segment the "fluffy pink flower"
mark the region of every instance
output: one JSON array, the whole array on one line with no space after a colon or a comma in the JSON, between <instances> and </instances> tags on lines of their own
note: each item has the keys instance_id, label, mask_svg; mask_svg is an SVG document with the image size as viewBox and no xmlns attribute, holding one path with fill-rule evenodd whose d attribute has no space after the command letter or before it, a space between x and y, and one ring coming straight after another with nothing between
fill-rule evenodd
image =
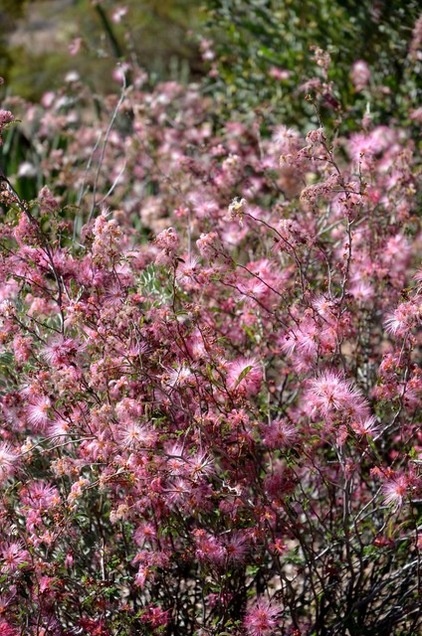
<instances>
[{"instance_id":1,"label":"fluffy pink flower","mask_svg":"<svg viewBox=\"0 0 422 636\"><path fill-rule=\"evenodd\" d=\"M233 532L228 539L225 544L226 558L229 563L239 563L244 562L247 554L248 548L247 537L246 539L245 533L239 532Z\"/></svg>"},{"instance_id":2,"label":"fluffy pink flower","mask_svg":"<svg viewBox=\"0 0 422 636\"><path fill-rule=\"evenodd\" d=\"M393 336L403 336L421 320L421 310L419 304L412 300L407 302L401 303L392 314L390 314L385 322L386 331Z\"/></svg>"},{"instance_id":3,"label":"fluffy pink flower","mask_svg":"<svg viewBox=\"0 0 422 636\"><path fill-rule=\"evenodd\" d=\"M27 421L36 432L43 432L50 421L49 418L49 413L51 405L50 399L47 397L41 396L36 399L34 403L28 406L27 413Z\"/></svg>"},{"instance_id":4,"label":"fluffy pink flower","mask_svg":"<svg viewBox=\"0 0 422 636\"><path fill-rule=\"evenodd\" d=\"M147 542L151 544L155 541L157 534L156 530L153 524L149 522L144 522L139 525L135 531L133 536L135 541L139 546L143 547L144 543Z\"/></svg>"},{"instance_id":5,"label":"fluffy pink flower","mask_svg":"<svg viewBox=\"0 0 422 636\"><path fill-rule=\"evenodd\" d=\"M172 387L195 386L195 376L192 369L188 365L183 364L172 370L169 375L166 379L168 386Z\"/></svg>"},{"instance_id":6,"label":"fluffy pink flower","mask_svg":"<svg viewBox=\"0 0 422 636\"><path fill-rule=\"evenodd\" d=\"M271 262L267 259L262 259L248 263L245 269L251 277L245 283L241 282L238 286L241 292L253 299L259 299L261 302L266 300L270 297L276 297L282 291L288 277L285 272L283 273Z\"/></svg>"},{"instance_id":7,"label":"fluffy pink flower","mask_svg":"<svg viewBox=\"0 0 422 636\"><path fill-rule=\"evenodd\" d=\"M8 442L2 442L0 445L0 483L4 481L9 477L13 475L15 469L15 465L18 458L18 456L11 446Z\"/></svg>"},{"instance_id":8,"label":"fluffy pink flower","mask_svg":"<svg viewBox=\"0 0 422 636\"><path fill-rule=\"evenodd\" d=\"M227 366L227 386L230 391L235 391L239 394L244 395L254 395L259 392L263 378L262 369L255 359L251 358L241 358L230 362Z\"/></svg>"},{"instance_id":9,"label":"fluffy pink flower","mask_svg":"<svg viewBox=\"0 0 422 636\"><path fill-rule=\"evenodd\" d=\"M411 246L409 240L399 232L388 239L380 255L381 265L387 269L389 273L389 279L396 288L400 289L404 286L411 256Z\"/></svg>"},{"instance_id":10,"label":"fluffy pink flower","mask_svg":"<svg viewBox=\"0 0 422 636\"><path fill-rule=\"evenodd\" d=\"M48 428L48 434L52 437L67 437L71 435L72 429L71 423L62 418L57 418L56 420L51 422Z\"/></svg>"},{"instance_id":11,"label":"fluffy pink flower","mask_svg":"<svg viewBox=\"0 0 422 636\"><path fill-rule=\"evenodd\" d=\"M18 629L10 625L6 620L2 619L0 619L0 636L19 636L20 631L19 633Z\"/></svg>"},{"instance_id":12,"label":"fluffy pink flower","mask_svg":"<svg viewBox=\"0 0 422 636\"><path fill-rule=\"evenodd\" d=\"M188 462L188 471L189 477L194 483L200 479L210 475L214 472L213 460L210 456L203 452L199 452L189 457Z\"/></svg>"},{"instance_id":13,"label":"fluffy pink flower","mask_svg":"<svg viewBox=\"0 0 422 636\"><path fill-rule=\"evenodd\" d=\"M149 606L142 618L145 622L149 623L153 628L162 628L168 623L169 617L169 610L164 610L158 606Z\"/></svg>"},{"instance_id":14,"label":"fluffy pink flower","mask_svg":"<svg viewBox=\"0 0 422 636\"><path fill-rule=\"evenodd\" d=\"M163 250L168 254L174 254L177 250L180 243L180 239L177 233L172 226L169 228L164 230L156 237L155 242L159 249Z\"/></svg>"},{"instance_id":15,"label":"fluffy pink flower","mask_svg":"<svg viewBox=\"0 0 422 636\"><path fill-rule=\"evenodd\" d=\"M42 481L33 481L21 492L21 499L22 503L31 509L43 512L51 509L57 506L61 501L60 495L56 487Z\"/></svg>"},{"instance_id":16,"label":"fluffy pink flower","mask_svg":"<svg viewBox=\"0 0 422 636\"><path fill-rule=\"evenodd\" d=\"M196 548L195 553L199 560L211 563L215 565L219 565L223 562L225 553L224 549L220 542L216 537L202 529L198 529L194 532Z\"/></svg>"},{"instance_id":17,"label":"fluffy pink flower","mask_svg":"<svg viewBox=\"0 0 422 636\"><path fill-rule=\"evenodd\" d=\"M201 255L205 258L209 258L214 256L219 247L219 238L217 232L212 232L208 233L202 233L199 238L196 242L197 247Z\"/></svg>"},{"instance_id":18,"label":"fluffy pink flower","mask_svg":"<svg viewBox=\"0 0 422 636\"><path fill-rule=\"evenodd\" d=\"M367 63L363 60L359 60L354 63L350 74L352 82L354 86L356 91L362 91L369 82L371 77L371 72Z\"/></svg>"},{"instance_id":19,"label":"fluffy pink flower","mask_svg":"<svg viewBox=\"0 0 422 636\"><path fill-rule=\"evenodd\" d=\"M124 448L147 448L152 447L156 439L156 432L147 425L135 422L129 422L127 424L123 425L121 431L119 432L119 436Z\"/></svg>"},{"instance_id":20,"label":"fluffy pink flower","mask_svg":"<svg viewBox=\"0 0 422 636\"><path fill-rule=\"evenodd\" d=\"M362 167L366 169L370 167L372 160L377 156L393 146L396 141L396 132L392 129L385 126L379 126L369 133L355 133L351 135L348 148L352 160L359 162Z\"/></svg>"},{"instance_id":21,"label":"fluffy pink flower","mask_svg":"<svg viewBox=\"0 0 422 636\"><path fill-rule=\"evenodd\" d=\"M263 429L263 443L269 448L274 449L292 446L297 438L297 434L295 428L290 424L284 420L279 419L272 422Z\"/></svg>"},{"instance_id":22,"label":"fluffy pink flower","mask_svg":"<svg viewBox=\"0 0 422 636\"><path fill-rule=\"evenodd\" d=\"M59 208L59 204L47 186L44 186L40 191L38 195L38 200L42 209L46 212L56 212Z\"/></svg>"},{"instance_id":23,"label":"fluffy pink flower","mask_svg":"<svg viewBox=\"0 0 422 636\"><path fill-rule=\"evenodd\" d=\"M1 560L2 562L1 571L8 574L22 568L26 564L28 564L30 560L30 556L28 552L20 541L11 541L1 546Z\"/></svg>"},{"instance_id":24,"label":"fluffy pink flower","mask_svg":"<svg viewBox=\"0 0 422 636\"><path fill-rule=\"evenodd\" d=\"M407 494L410 482L409 478L403 474L398 474L391 479L385 482L382 489L383 490L384 500L387 505L394 505L396 508L401 506L406 495Z\"/></svg>"},{"instance_id":25,"label":"fluffy pink flower","mask_svg":"<svg viewBox=\"0 0 422 636\"><path fill-rule=\"evenodd\" d=\"M356 434L367 437L374 437L380 432L380 427L377 422L375 417L370 417L363 420L356 421L351 423L351 427Z\"/></svg>"},{"instance_id":26,"label":"fluffy pink flower","mask_svg":"<svg viewBox=\"0 0 422 636\"><path fill-rule=\"evenodd\" d=\"M328 371L316 378L310 381L308 390L305 397L305 410L312 416L318 415L330 419L335 417L350 418L357 420L362 420L369 416L369 409L362 395L338 374Z\"/></svg>"},{"instance_id":27,"label":"fluffy pink flower","mask_svg":"<svg viewBox=\"0 0 422 636\"><path fill-rule=\"evenodd\" d=\"M197 279L198 275L202 268L199 262L199 258L195 256L189 256L184 260L179 262L179 266L177 270L176 277L181 286L189 289L197 284Z\"/></svg>"},{"instance_id":28,"label":"fluffy pink flower","mask_svg":"<svg viewBox=\"0 0 422 636\"><path fill-rule=\"evenodd\" d=\"M78 351L79 345L76 341L71 338L65 338L60 336L50 341L50 342L42 351L44 359L53 367L59 367L69 365Z\"/></svg>"},{"instance_id":29,"label":"fluffy pink flower","mask_svg":"<svg viewBox=\"0 0 422 636\"><path fill-rule=\"evenodd\" d=\"M0 146L2 143L2 139L1 134L3 130L7 125L8 124L16 120L15 119L15 118L11 112L7 110L0 109Z\"/></svg>"},{"instance_id":30,"label":"fluffy pink flower","mask_svg":"<svg viewBox=\"0 0 422 636\"><path fill-rule=\"evenodd\" d=\"M31 353L32 345L32 341L30 338L19 335L15 335L13 342L14 353L16 361L21 363L26 362L29 360Z\"/></svg>"},{"instance_id":31,"label":"fluffy pink flower","mask_svg":"<svg viewBox=\"0 0 422 636\"><path fill-rule=\"evenodd\" d=\"M278 622L277 618L280 614L280 608L263 599L259 599L256 603L246 614L244 621L244 625L249 636L269 636L277 626Z\"/></svg>"}]
</instances>

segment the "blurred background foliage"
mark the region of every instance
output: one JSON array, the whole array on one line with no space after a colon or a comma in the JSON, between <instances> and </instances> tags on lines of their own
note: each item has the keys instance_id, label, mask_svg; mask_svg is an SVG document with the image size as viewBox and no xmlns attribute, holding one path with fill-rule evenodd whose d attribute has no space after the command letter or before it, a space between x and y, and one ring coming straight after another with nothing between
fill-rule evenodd
<instances>
[{"instance_id":1,"label":"blurred background foliage","mask_svg":"<svg viewBox=\"0 0 422 636\"><path fill-rule=\"evenodd\" d=\"M215 43L216 60L214 72L207 82L209 91L220 98L221 111L231 110L246 118L256 111L264 112L267 119L303 127L312 115L312 109L303 98L297 99L299 86L315 75L315 65L309 52L310 46L316 45L329 52L332 60L329 78L335 85L338 99L344 110L356 110L359 115L368 107L366 93L356 96L350 77L351 65L359 59L366 61L372 70L371 88L378 87L378 99L370 104L375 119L381 122L390 121L393 116L408 124L409 104L417 106L420 99L422 60L409 60L408 49L415 23L421 12L420 0L401 2L385 0L207 0L207 15L204 29Z\"/></svg>"},{"instance_id":2,"label":"blurred background foliage","mask_svg":"<svg viewBox=\"0 0 422 636\"><path fill-rule=\"evenodd\" d=\"M408 49L413 27L421 11L419 0L400 2L388 0L201 0L94 0L0 0L0 75L6 79L7 90L22 97L37 101L45 91L60 87L67 72L75 70L93 91L104 94L120 88L112 79L112 70L118 61L127 61L146 69L152 82L170 78L180 81L205 78L204 89L216 99L216 117L236 116L247 119L263 112L267 119L302 127L312 114L312 108L298 91L298 87L315 74L315 65L310 54L310 45L316 45L330 52L333 61L329 78L335 83L338 99L345 110L367 108L366 93L356 96L350 77L351 66L358 59L364 59L372 69L372 87L379 86L379 98L370 105L378 121L388 121L394 116L405 122L409 111L409 100L416 105L421 96L419 88L422 60L409 60ZM204 64L200 51L201 38L213 42ZM69 46L80 38L80 48L77 54L69 56Z\"/></svg>"},{"instance_id":3,"label":"blurred background foliage","mask_svg":"<svg viewBox=\"0 0 422 636\"><path fill-rule=\"evenodd\" d=\"M104 97L112 93L120 93L122 81L112 75L119 63L144 68L148 74L147 88L160 81L169 79L185 82L204 76L205 68L199 54L197 33L200 20L200 10L198 4L189 0L125 0L121 3L114 0L0 0L0 76L5 80L0 89L0 99L7 98L8 104L14 95L36 104L48 93L53 91L62 96L63 112L78 98L90 111L90 120L106 106ZM41 156L31 137L31 126L21 114L22 126L10 126L0 150L0 163L8 175L19 175L14 181L21 196L27 199L34 197L42 184ZM66 147L66 134L63 130L54 140L45 140L44 145L51 141L51 151ZM25 104L15 104L14 113L25 110ZM130 82L130 72L125 77Z\"/></svg>"},{"instance_id":4,"label":"blurred background foliage","mask_svg":"<svg viewBox=\"0 0 422 636\"><path fill-rule=\"evenodd\" d=\"M145 68L153 81L171 78L184 82L204 73L194 36L190 37L190 32L197 31L200 19L200 11L198 3L188 0L127 0L121 3L110 0L0 0L1 33L0 46L0 75L5 78L8 91L30 100L37 101L45 91L60 88L68 71L76 71L93 91L104 94L119 90L119 85L113 82L111 74L116 62L127 61ZM78 53L70 55L72 44L80 38L80 47Z\"/></svg>"},{"instance_id":5,"label":"blurred background foliage","mask_svg":"<svg viewBox=\"0 0 422 636\"><path fill-rule=\"evenodd\" d=\"M67 74L78 75L99 106L104 95L120 91L121 84L112 77L118 61L147 70L150 85L169 79L181 82L200 81L205 95L211 95L214 101L214 123L216 127L230 119L266 122L261 126L284 124L304 130L317 122L315 106L306 100L305 82L318 74L310 49L313 44L328 51L333 59L327 80L333 83L335 96L342 114L343 125L351 131L359 127L363 114L370 110L375 123L399 122L407 127L418 126L408 115L421 103L422 56L409 56L409 46L416 21L421 12L419 0L401 2L379 0L121 0L0 0L0 75L6 79L0 95L15 95L36 102L49 90L65 91ZM367 62L372 73L369 89L356 92L350 77L352 64L360 59ZM320 115L325 125L335 122L339 110L329 104L320 104Z\"/></svg>"},{"instance_id":6,"label":"blurred background foliage","mask_svg":"<svg viewBox=\"0 0 422 636\"><path fill-rule=\"evenodd\" d=\"M13 64L12 51L9 45L9 38L16 28L18 19L22 17L24 12L24 0L0 0L0 77L7 77L9 70Z\"/></svg>"}]
</instances>

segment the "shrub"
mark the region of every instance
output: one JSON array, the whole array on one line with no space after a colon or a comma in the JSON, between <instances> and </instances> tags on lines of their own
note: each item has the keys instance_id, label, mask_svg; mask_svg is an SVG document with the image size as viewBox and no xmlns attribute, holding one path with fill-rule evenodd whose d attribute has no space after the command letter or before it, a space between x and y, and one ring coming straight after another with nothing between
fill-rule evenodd
<instances>
[{"instance_id":1,"label":"shrub","mask_svg":"<svg viewBox=\"0 0 422 636\"><path fill-rule=\"evenodd\" d=\"M220 114L224 122L228 110L249 121L255 115L262 115L265 121L278 122L305 128L315 113L305 103L292 98L306 81L316 76L309 52L314 45L329 52L334 60L329 77L336 90L335 99L351 114L348 124L354 130L354 121L359 121L368 106L382 123L388 124L392 118L398 118L407 126L409 103L415 108L419 105L418 81L421 59L408 57L413 28L420 14L420 4L415 0L405 3L340 0L292 0L281 2L274 0L207 0L205 4L204 55L210 66L208 89L221 105ZM350 71L355 63L364 64L371 69L371 75L360 89ZM330 112L330 101L322 105Z\"/></svg>"},{"instance_id":2,"label":"shrub","mask_svg":"<svg viewBox=\"0 0 422 636\"><path fill-rule=\"evenodd\" d=\"M258 130L232 120L217 134L208 123L211 106L196 87L165 83L150 94L142 90L142 73L135 69L134 86L107 101L94 126L84 120L86 98L70 101L51 93L40 108L23 107L49 188L42 187L33 201L22 200L4 178L2 196L5 218L0 230L1 286L1 497L0 572L1 634L167 634L263 636L268 634L363 635L416 633L419 619L421 462L420 411L422 380L418 362L422 272L417 261L421 233L416 205L418 167L411 130L364 119L358 132L342 135L340 112L337 137L319 125L302 138L298 131L278 125L262 139ZM0 121L10 126L11 115L2 111ZM316 59L329 62L321 50Z\"/></svg>"}]
</instances>

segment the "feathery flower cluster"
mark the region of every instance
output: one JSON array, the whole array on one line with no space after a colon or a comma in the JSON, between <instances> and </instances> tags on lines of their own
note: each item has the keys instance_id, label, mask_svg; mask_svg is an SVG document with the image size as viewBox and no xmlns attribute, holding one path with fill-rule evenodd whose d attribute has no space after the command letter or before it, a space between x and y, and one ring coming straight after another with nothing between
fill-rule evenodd
<instances>
[{"instance_id":1,"label":"feathery flower cluster","mask_svg":"<svg viewBox=\"0 0 422 636\"><path fill-rule=\"evenodd\" d=\"M283 125L261 136L233 120L218 132L211 129L210 105L195 87L166 82L147 92L141 70L134 67L132 88L106 100L96 126L86 126L86 96L63 107L61 95L49 94L41 110L28 108L47 183L34 202L5 209L0 234L0 507L0 633L55 634L96 634L231 633L241 636L346 633L361 620L364 606L367 633L408 631L419 605L414 583L420 573L420 543L415 509L421 497L422 436L420 430L422 376L418 362L421 311L420 230L415 209L417 166L409 131L366 122L361 130L332 139L322 125L304 137ZM314 51L320 74L313 86L333 97L327 53ZM357 62L351 72L356 91L371 90L369 70ZM62 208L83 192L74 228L63 220ZM15 119L8 111L0 111L0 129ZM66 151L54 141L58 130L66 140ZM130 112L129 132L118 122ZM97 129L106 140L99 155Z\"/></svg>"}]
</instances>

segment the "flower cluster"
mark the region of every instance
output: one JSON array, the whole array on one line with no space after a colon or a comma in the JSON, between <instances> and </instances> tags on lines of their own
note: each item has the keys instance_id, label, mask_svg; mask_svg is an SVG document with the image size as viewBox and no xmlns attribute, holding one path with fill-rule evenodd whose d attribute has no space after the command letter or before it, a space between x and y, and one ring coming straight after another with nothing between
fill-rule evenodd
<instances>
[{"instance_id":1,"label":"flower cluster","mask_svg":"<svg viewBox=\"0 0 422 636\"><path fill-rule=\"evenodd\" d=\"M419 220L415 208L417 167L413 141L406 131L365 122L360 132L332 139L321 124L302 138L299 132L281 126L265 133L230 120L222 131L213 131L209 122L210 104L195 87L166 83L147 93L133 68L134 87L108 99L96 125L83 123L86 95L70 104L52 94L42 109L28 106L27 119L41 150L41 163L48 184L30 204L13 202L0 229L0 511L0 633L54 634L190 634L259 636L291 634L357 634L363 620L368 633L412 633L418 606L416 583L420 565L421 527L416 515L421 498L422 435L420 429L422 377L418 361L422 299ZM357 91L370 80L360 62L352 70ZM316 61L325 73L330 58L317 49Z\"/></svg>"}]
</instances>

